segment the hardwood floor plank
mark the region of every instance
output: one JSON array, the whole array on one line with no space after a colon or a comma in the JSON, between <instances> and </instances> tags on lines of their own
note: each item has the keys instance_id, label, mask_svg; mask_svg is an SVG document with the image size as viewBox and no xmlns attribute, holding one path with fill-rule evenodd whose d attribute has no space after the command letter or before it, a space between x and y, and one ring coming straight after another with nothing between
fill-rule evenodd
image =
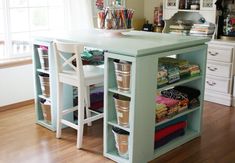
<instances>
[{"instance_id":1,"label":"hardwood floor plank","mask_svg":"<svg viewBox=\"0 0 235 163\"><path fill-rule=\"evenodd\" d=\"M55 133L35 123L35 116L34 105L29 105L20 108L2 111L0 113L0 163L13 163L17 162L32 163L80 163L112 163L114 162L102 156L103 146L103 121L101 120L94 123L92 127L85 127L84 132L84 147L81 151L76 149L76 130L69 128L64 129L62 132L62 139L55 139ZM203 128L201 137L195 139L183 145L150 162L152 163L235 163L235 109L231 107L227 107L213 103L205 102L205 107L203 117Z\"/></svg>"}]
</instances>

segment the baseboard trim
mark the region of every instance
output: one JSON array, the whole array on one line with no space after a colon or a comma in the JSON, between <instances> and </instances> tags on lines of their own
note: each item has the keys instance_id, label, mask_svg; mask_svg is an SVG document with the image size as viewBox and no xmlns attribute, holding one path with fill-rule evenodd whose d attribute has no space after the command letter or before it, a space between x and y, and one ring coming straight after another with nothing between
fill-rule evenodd
<instances>
[{"instance_id":1,"label":"baseboard trim","mask_svg":"<svg viewBox=\"0 0 235 163\"><path fill-rule=\"evenodd\" d=\"M2 106L0 107L0 111L9 110L10 109L14 109L28 105L33 104L34 104L34 99L31 99L29 100L17 103L11 104L10 105Z\"/></svg>"}]
</instances>

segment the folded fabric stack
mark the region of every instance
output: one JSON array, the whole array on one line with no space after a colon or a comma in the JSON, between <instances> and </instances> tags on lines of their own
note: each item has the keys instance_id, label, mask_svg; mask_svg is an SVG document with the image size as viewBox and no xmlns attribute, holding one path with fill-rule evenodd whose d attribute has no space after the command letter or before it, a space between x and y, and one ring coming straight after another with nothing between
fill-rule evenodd
<instances>
[{"instance_id":1,"label":"folded fabric stack","mask_svg":"<svg viewBox=\"0 0 235 163\"><path fill-rule=\"evenodd\" d=\"M171 65L167 64L169 65L165 65L166 68L168 73L167 80L168 78L168 83L170 84L180 80L179 68L177 66Z\"/></svg>"},{"instance_id":2,"label":"folded fabric stack","mask_svg":"<svg viewBox=\"0 0 235 163\"><path fill-rule=\"evenodd\" d=\"M155 128L155 139L154 147L155 149L160 147L166 144L172 140L180 136L183 136L185 133L185 129L187 125L187 120L186 122L187 117L185 116L181 116L183 117L176 118L176 119L171 121L167 123L157 127L158 128Z\"/></svg>"},{"instance_id":3,"label":"folded fabric stack","mask_svg":"<svg viewBox=\"0 0 235 163\"><path fill-rule=\"evenodd\" d=\"M189 35L191 27L191 25L184 24L186 25L180 24L176 24L174 25L170 25L169 29L170 27L170 33L173 34L188 35Z\"/></svg>"},{"instance_id":4,"label":"folded fabric stack","mask_svg":"<svg viewBox=\"0 0 235 163\"><path fill-rule=\"evenodd\" d=\"M168 76L167 70L164 66L159 64L158 68L157 81L158 86L163 86L167 84L168 82L167 76Z\"/></svg>"},{"instance_id":5,"label":"folded fabric stack","mask_svg":"<svg viewBox=\"0 0 235 163\"><path fill-rule=\"evenodd\" d=\"M104 52L100 50L85 50L81 55L82 60L84 65L87 64L97 65L104 64Z\"/></svg>"},{"instance_id":6,"label":"folded fabric stack","mask_svg":"<svg viewBox=\"0 0 235 163\"><path fill-rule=\"evenodd\" d=\"M167 114L165 115L168 119L169 118L177 114L178 110L178 106L179 100L176 100L162 96L157 96L156 99L156 103L159 104L165 105L167 109ZM157 122L159 122L158 119Z\"/></svg>"},{"instance_id":7,"label":"folded fabric stack","mask_svg":"<svg viewBox=\"0 0 235 163\"><path fill-rule=\"evenodd\" d=\"M189 62L186 60L179 59L167 57L164 57L159 60L160 63L173 65L178 67L179 69L180 78L188 77L190 75L189 70Z\"/></svg>"},{"instance_id":8,"label":"folded fabric stack","mask_svg":"<svg viewBox=\"0 0 235 163\"><path fill-rule=\"evenodd\" d=\"M199 75L200 73L200 69L199 65L194 64L190 64L187 60L179 59L168 57L164 57L159 59L159 65L158 69L157 80L158 86L163 86L167 84L168 83L170 84L175 82L181 79L189 77L193 77Z\"/></svg>"},{"instance_id":9,"label":"folded fabric stack","mask_svg":"<svg viewBox=\"0 0 235 163\"><path fill-rule=\"evenodd\" d=\"M180 78L182 79L183 78L191 76L190 75L189 66L189 62L186 60L177 60L178 62L177 63L177 67L178 65L180 72L179 70L180 74Z\"/></svg>"},{"instance_id":10,"label":"folded fabric stack","mask_svg":"<svg viewBox=\"0 0 235 163\"><path fill-rule=\"evenodd\" d=\"M187 107L191 108L194 108L200 105L199 99L198 98L200 95L200 91L196 89L190 87L184 86L178 86L174 87L174 89L179 91L185 94L187 94L187 95L189 102L189 106Z\"/></svg>"},{"instance_id":11,"label":"folded fabric stack","mask_svg":"<svg viewBox=\"0 0 235 163\"><path fill-rule=\"evenodd\" d=\"M166 120L167 113L167 109L166 105L162 104L156 104L156 111L155 109L156 113L155 111L156 117L156 122L159 122L164 120L165 118Z\"/></svg>"},{"instance_id":12,"label":"folded fabric stack","mask_svg":"<svg viewBox=\"0 0 235 163\"><path fill-rule=\"evenodd\" d=\"M178 103L178 108L177 112L181 112L187 109L188 107L189 102L188 95L179 91L175 89L168 89L170 90L165 90L161 91L161 95L167 98L173 99L176 100L180 101Z\"/></svg>"},{"instance_id":13,"label":"folded fabric stack","mask_svg":"<svg viewBox=\"0 0 235 163\"><path fill-rule=\"evenodd\" d=\"M195 24L193 25L191 30L190 31L190 35L201 36L212 36L214 33L215 29L215 25L211 23L206 23L202 24Z\"/></svg>"},{"instance_id":14,"label":"folded fabric stack","mask_svg":"<svg viewBox=\"0 0 235 163\"><path fill-rule=\"evenodd\" d=\"M90 109L94 110L98 112L103 112L103 104L104 92L104 88L102 87L96 87L92 89L91 88L90 95Z\"/></svg>"},{"instance_id":15,"label":"folded fabric stack","mask_svg":"<svg viewBox=\"0 0 235 163\"><path fill-rule=\"evenodd\" d=\"M200 74L200 67L197 65L190 65L189 68L191 78L192 77L196 76Z\"/></svg>"}]
</instances>

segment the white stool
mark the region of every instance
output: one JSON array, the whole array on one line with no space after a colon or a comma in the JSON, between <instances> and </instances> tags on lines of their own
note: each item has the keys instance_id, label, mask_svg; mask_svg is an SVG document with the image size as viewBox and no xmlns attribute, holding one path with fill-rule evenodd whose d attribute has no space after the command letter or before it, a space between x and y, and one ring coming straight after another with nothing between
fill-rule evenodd
<instances>
[{"instance_id":1,"label":"white stool","mask_svg":"<svg viewBox=\"0 0 235 163\"><path fill-rule=\"evenodd\" d=\"M62 123L77 130L77 147L79 150L82 146L83 134L84 124L91 125L91 122L99 119L103 117L103 113L99 113L91 110L89 110L90 104L90 85L98 84L103 83L104 79L104 73L102 68L94 66L88 65L82 66L81 54L84 50L84 46L80 44L63 42L59 41L55 41L54 44L56 68L56 72L57 80L56 78L57 86L57 126L56 137L61 139L61 135ZM77 87L78 91L78 106L71 108L64 108L63 99L64 94L63 93L63 85L65 84ZM78 111L78 119L77 124L71 122L67 120L63 119L63 116L74 111ZM86 119L85 117L84 110L86 107ZM73 65L72 61L76 61L76 65Z\"/></svg>"}]
</instances>

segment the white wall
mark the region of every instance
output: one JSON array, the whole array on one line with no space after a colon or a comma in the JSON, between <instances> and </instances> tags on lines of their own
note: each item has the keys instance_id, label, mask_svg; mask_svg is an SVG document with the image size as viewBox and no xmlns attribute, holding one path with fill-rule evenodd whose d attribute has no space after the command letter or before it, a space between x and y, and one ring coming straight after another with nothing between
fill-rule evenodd
<instances>
[{"instance_id":1,"label":"white wall","mask_svg":"<svg viewBox=\"0 0 235 163\"><path fill-rule=\"evenodd\" d=\"M32 64L28 64L30 65L19 66L10 68L6 68L0 69L0 107L3 106L32 99L34 98L34 92L33 69Z\"/></svg>"},{"instance_id":2,"label":"white wall","mask_svg":"<svg viewBox=\"0 0 235 163\"><path fill-rule=\"evenodd\" d=\"M163 0L145 0L144 3L144 8L143 6L144 10L144 15L145 19L149 21L149 23L153 23L154 8L157 7L159 7L161 2L162 4L163 2Z\"/></svg>"},{"instance_id":3,"label":"white wall","mask_svg":"<svg viewBox=\"0 0 235 163\"><path fill-rule=\"evenodd\" d=\"M134 15L134 19L140 19L144 18L144 6L145 0L126 0L126 7L129 8L130 8L135 10Z\"/></svg>"}]
</instances>

